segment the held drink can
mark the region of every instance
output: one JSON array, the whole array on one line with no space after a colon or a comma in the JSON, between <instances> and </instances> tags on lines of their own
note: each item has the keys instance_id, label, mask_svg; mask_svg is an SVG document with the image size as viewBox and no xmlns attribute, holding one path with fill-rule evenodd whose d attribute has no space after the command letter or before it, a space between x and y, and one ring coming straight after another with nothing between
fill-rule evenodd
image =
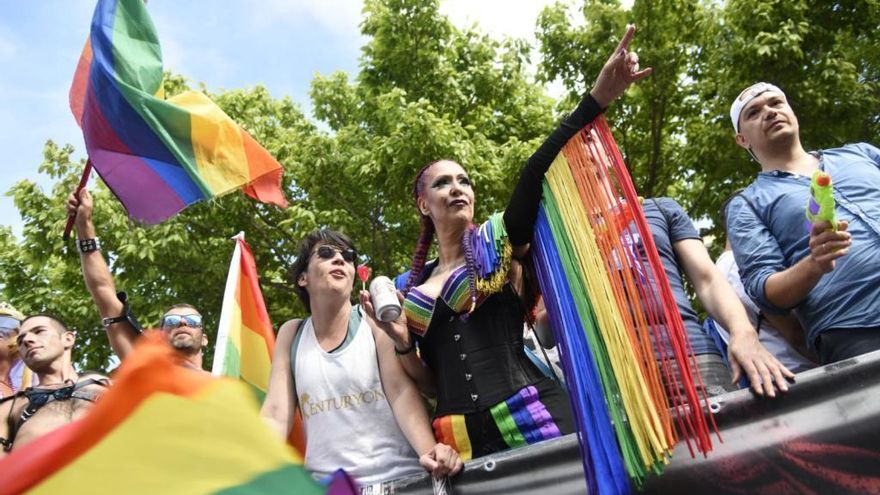
<instances>
[{"instance_id":1,"label":"held drink can","mask_svg":"<svg viewBox=\"0 0 880 495\"><path fill-rule=\"evenodd\" d=\"M373 279L370 285L369 291L377 319L383 322L389 322L397 319L401 312L401 308L394 283L387 276L380 276Z\"/></svg>"}]
</instances>

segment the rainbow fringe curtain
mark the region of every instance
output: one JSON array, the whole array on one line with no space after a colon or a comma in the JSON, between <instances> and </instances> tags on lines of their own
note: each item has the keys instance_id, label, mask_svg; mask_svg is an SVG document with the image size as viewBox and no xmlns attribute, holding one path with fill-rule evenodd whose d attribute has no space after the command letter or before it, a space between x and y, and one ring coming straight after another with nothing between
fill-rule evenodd
<instances>
[{"instance_id":1,"label":"rainbow fringe curtain","mask_svg":"<svg viewBox=\"0 0 880 495\"><path fill-rule=\"evenodd\" d=\"M161 222L194 202L215 197L242 187L247 194L261 201L287 206L281 187L282 167L275 159L204 94L192 90L165 100L162 87L163 71L161 52L155 29L142 0L99 0L92 22L90 39L83 50L70 91L70 108L82 129L89 158L101 177L134 219L150 224Z\"/></svg>"},{"instance_id":2,"label":"rainbow fringe curtain","mask_svg":"<svg viewBox=\"0 0 880 495\"><path fill-rule=\"evenodd\" d=\"M0 495L21 493L76 494L245 494L295 493L305 495L338 495L359 493L350 479L340 471L329 487L319 486L303 468L300 455L276 438L259 416L252 393L243 384L227 379L216 379L207 374L180 366L174 352L160 334L149 334L141 338L132 355L126 358L114 378L114 382L86 416L15 450L0 462Z\"/></svg>"},{"instance_id":3,"label":"rainbow fringe curtain","mask_svg":"<svg viewBox=\"0 0 880 495\"><path fill-rule=\"evenodd\" d=\"M679 313L630 178L605 120L601 117L568 142L547 173L532 249L538 278L555 336L562 350L563 363L577 423L589 493L602 495L630 493L631 483L641 486L649 472L661 473L677 440L661 373L669 385L681 380L684 396L674 386L670 390L678 429L691 447L692 439L702 453L712 450L708 424L690 374L695 365ZM649 264L645 265L635 250L634 230L643 241ZM666 337L671 344L673 356L667 356L662 346L657 346L660 359L656 359L653 342ZM648 282L647 273L654 275L660 293L656 295ZM674 376L667 362L674 360L682 372L680 377Z\"/></svg>"}]
</instances>

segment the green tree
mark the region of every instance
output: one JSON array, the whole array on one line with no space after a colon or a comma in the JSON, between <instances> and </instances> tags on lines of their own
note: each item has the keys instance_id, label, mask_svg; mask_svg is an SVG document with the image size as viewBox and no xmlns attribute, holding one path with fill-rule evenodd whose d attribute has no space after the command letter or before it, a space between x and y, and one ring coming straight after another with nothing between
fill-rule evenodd
<instances>
[{"instance_id":1,"label":"green tree","mask_svg":"<svg viewBox=\"0 0 880 495\"><path fill-rule=\"evenodd\" d=\"M545 81L561 79L570 93L569 99L585 90L602 62L602 54L611 48L628 21L639 27L632 47L638 51L643 66L654 66L654 75L633 88L607 115L638 190L645 196L669 195L680 201L694 218L717 219L722 201L737 189L751 182L758 168L735 143L728 115L730 103L742 89L759 79L775 83L786 91L800 119L802 139L809 150L855 141L876 141L880 123L880 51L874 37L880 26L880 4L876 0L849 2L790 0L735 0L724 2L689 0L635 0L627 11L616 0L584 0L575 23L571 9L561 4L546 8L538 20L538 38L543 59L539 75ZM711 232L720 238L717 221Z\"/></svg>"},{"instance_id":2,"label":"green tree","mask_svg":"<svg viewBox=\"0 0 880 495\"><path fill-rule=\"evenodd\" d=\"M132 223L110 193L99 181L94 188L96 226L119 289L127 290L144 325L155 326L167 305L185 301L201 309L212 342L218 320L226 274L233 245L227 238L244 229L256 259L269 312L275 324L305 312L293 293L292 265L298 240L321 225L350 234L375 272L393 275L406 268L417 236L418 223L410 192L416 171L438 157L456 159L468 168L476 184L479 203L478 218L503 207L521 164L553 125L552 102L526 72L529 47L518 41L497 42L472 30L460 30L439 14L437 0L367 0L363 32L368 36L357 77L336 73L314 78L311 94L316 120L310 119L289 99L274 99L261 87L209 95L285 167L284 187L292 206L284 210L260 204L239 193L189 207L182 214L149 229ZM64 199L74 187L84 164L71 161L72 148L48 142L39 170L55 181L51 191L43 192L31 181L21 181L10 192L25 222L21 240L4 227L0 263L2 297L26 312L50 311L59 315L79 332L78 363L87 368L105 368L110 354L95 311L82 282L76 252L66 250L59 236L65 222ZM166 77L166 92L170 95L187 88L184 79Z\"/></svg>"},{"instance_id":3,"label":"green tree","mask_svg":"<svg viewBox=\"0 0 880 495\"><path fill-rule=\"evenodd\" d=\"M697 171L689 191L691 212L697 215L718 218L721 202L730 194L751 182L759 168L733 140L734 132L729 117L729 106L742 89L759 80L775 83L785 91L799 120L802 141L807 150L839 146L845 143L863 141L876 142L880 125L880 49L876 42L876 33L880 26L880 5L877 1L831 2L734 0L714 8L705 26L703 48L693 62L690 77L697 81L695 98L702 103L701 116L689 119L687 135L690 152L685 157L688 167ZM722 234L717 224L712 233Z\"/></svg>"}]
</instances>

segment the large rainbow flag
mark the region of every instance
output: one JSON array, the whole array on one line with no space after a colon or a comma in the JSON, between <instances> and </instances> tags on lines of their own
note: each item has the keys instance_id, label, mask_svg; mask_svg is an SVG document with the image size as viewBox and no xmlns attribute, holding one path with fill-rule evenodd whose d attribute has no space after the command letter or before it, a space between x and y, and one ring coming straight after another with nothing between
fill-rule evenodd
<instances>
[{"instance_id":1,"label":"large rainbow flag","mask_svg":"<svg viewBox=\"0 0 880 495\"><path fill-rule=\"evenodd\" d=\"M680 435L684 437L693 455L692 441L703 454L713 449L709 431L714 425L711 413L702 407L707 399L696 392L699 377L684 327L635 189L604 118L600 117L571 139L556 158L545 178L542 201L536 225L532 251L540 286L561 356L576 419L589 494L629 494L634 486L641 487L650 473L661 474ZM669 342L669 353L661 342Z\"/></svg>"},{"instance_id":2,"label":"large rainbow flag","mask_svg":"<svg viewBox=\"0 0 880 495\"><path fill-rule=\"evenodd\" d=\"M354 484L341 471L329 488L318 485L302 467L300 455L276 438L259 416L253 395L245 386L232 380L215 378L179 365L175 353L159 334L149 334L140 340L133 354L124 361L114 379L114 384L84 417L14 451L0 462L0 495L21 493L72 494L272 494L276 493L317 494L356 494Z\"/></svg>"},{"instance_id":3,"label":"large rainbow flag","mask_svg":"<svg viewBox=\"0 0 880 495\"><path fill-rule=\"evenodd\" d=\"M161 52L155 29L142 0L99 0L93 17L90 37L82 53L70 91L71 110L82 130L89 158L101 177L135 219L150 224L159 223L197 201L213 198L241 187L255 199L283 206L287 204L281 188L281 165L203 93L189 91L165 100L162 83L163 71Z\"/></svg>"}]
</instances>

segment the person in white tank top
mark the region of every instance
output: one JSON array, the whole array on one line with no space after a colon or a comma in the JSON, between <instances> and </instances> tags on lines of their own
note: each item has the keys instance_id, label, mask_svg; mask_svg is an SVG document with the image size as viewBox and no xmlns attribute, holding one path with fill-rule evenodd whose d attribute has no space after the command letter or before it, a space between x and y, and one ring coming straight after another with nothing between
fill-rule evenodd
<instances>
[{"instance_id":1,"label":"person in white tank top","mask_svg":"<svg viewBox=\"0 0 880 495\"><path fill-rule=\"evenodd\" d=\"M318 478L341 468L363 485L382 483L416 473L423 468L437 477L457 474L463 465L458 453L447 445L435 441L423 402L414 384L400 366L390 338L352 306L350 297L354 281L356 256L351 242L345 235L329 230L318 230L303 240L293 269L297 282L296 292L312 316L304 321L290 320L282 325L277 336L268 392L260 412L281 438L287 439L297 407L302 414L306 435L305 467Z\"/></svg>"}]
</instances>

